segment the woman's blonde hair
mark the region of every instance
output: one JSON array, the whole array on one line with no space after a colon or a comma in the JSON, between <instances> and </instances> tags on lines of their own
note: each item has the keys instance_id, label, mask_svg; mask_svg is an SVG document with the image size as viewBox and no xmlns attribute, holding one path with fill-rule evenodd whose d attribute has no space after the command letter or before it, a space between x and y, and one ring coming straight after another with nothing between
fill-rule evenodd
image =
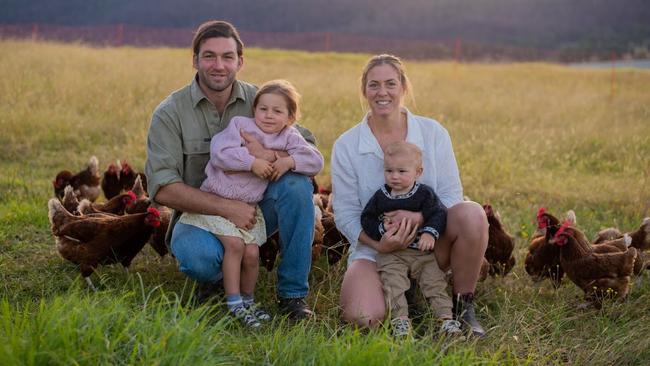
<instances>
[{"instance_id":1,"label":"woman's blonde hair","mask_svg":"<svg viewBox=\"0 0 650 366\"><path fill-rule=\"evenodd\" d=\"M262 95L271 93L281 95L286 100L289 119L289 124L293 123L300 118L299 104L301 97L294 86L289 81L281 79L274 80L264 83L256 93L253 104L253 110L257 107L259 100Z\"/></svg>"},{"instance_id":2,"label":"woman's blonde hair","mask_svg":"<svg viewBox=\"0 0 650 366\"><path fill-rule=\"evenodd\" d=\"M397 56L389 54L382 54L373 56L369 59L363 69L360 88L361 88L361 94L362 98L366 97L365 90L367 82L368 74L372 68L382 65L389 65L397 72L405 94L409 95L413 105L415 105L415 100L414 100L411 88L411 84L406 74L405 67L401 59ZM363 98L362 105L364 104Z\"/></svg>"}]
</instances>

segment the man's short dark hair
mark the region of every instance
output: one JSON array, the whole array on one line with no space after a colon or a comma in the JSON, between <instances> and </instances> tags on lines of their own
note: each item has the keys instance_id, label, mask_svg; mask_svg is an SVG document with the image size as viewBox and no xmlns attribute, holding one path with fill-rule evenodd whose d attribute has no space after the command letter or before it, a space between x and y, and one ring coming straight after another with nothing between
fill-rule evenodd
<instances>
[{"instance_id":1,"label":"man's short dark hair","mask_svg":"<svg viewBox=\"0 0 650 366\"><path fill-rule=\"evenodd\" d=\"M212 20L201 24L196 31L192 42L193 54L198 55L202 43L209 38L233 38L237 45L237 52L238 56L243 56L243 43L235 27L231 24L225 21Z\"/></svg>"}]
</instances>

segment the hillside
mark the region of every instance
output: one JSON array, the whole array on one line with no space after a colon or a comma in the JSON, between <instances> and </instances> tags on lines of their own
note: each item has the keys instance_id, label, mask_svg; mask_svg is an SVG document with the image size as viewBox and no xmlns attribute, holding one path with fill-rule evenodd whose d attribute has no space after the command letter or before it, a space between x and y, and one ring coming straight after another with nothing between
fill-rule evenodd
<instances>
[{"instance_id":1,"label":"hillside","mask_svg":"<svg viewBox=\"0 0 650 366\"><path fill-rule=\"evenodd\" d=\"M468 58L493 57L502 54L514 59L550 59L573 60L593 57L610 58L612 53L619 55L631 54L637 57L646 57L650 42L650 7L646 0L578 0L574 1L556 0L527 1L523 0L406 0L397 2L390 0L334 0L325 2L313 0L279 0L271 2L264 0L239 1L235 0L208 1L202 0L186 0L181 7L173 0L112 1L88 0L38 0L27 2L16 0L4 0L0 14L0 24L40 23L73 26L89 26L123 24L130 26L194 29L201 21L214 18L230 20L245 32L289 34L329 33L349 37L387 37L399 41L417 41L434 42L445 49L432 54L436 58L453 58L455 40L462 40L464 48L473 50L477 55L468 54ZM305 49L310 41L293 38L294 48ZM376 52L365 48L362 41L354 43L361 51Z\"/></svg>"}]
</instances>

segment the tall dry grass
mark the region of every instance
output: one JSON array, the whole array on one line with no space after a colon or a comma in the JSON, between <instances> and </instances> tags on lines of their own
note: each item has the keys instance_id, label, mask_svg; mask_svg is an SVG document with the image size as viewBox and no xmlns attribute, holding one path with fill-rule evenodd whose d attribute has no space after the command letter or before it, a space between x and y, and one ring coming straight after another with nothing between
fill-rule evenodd
<instances>
[{"instance_id":1,"label":"tall dry grass","mask_svg":"<svg viewBox=\"0 0 650 366\"><path fill-rule=\"evenodd\" d=\"M490 279L478 287L479 315L491 333L485 341L447 344L436 338L435 323L427 316L420 327L421 340L413 344L394 343L383 329L364 334L338 322L337 299L344 268L340 265L330 268L321 260L313 266L309 301L319 313L318 321L291 328L280 321L255 336L202 314L212 310L185 305L191 286L177 270L172 258L159 260L148 250L136 258L132 267L140 276L125 276L119 268L105 267L98 271L100 293L93 294L79 288L78 270L57 256L46 218L46 201L52 194L51 181L58 170L81 168L91 154L97 155L103 168L112 160L127 158L140 169L145 161L145 140L151 112L165 96L189 82L193 74L189 49L94 48L81 45L0 41L0 305L0 364L113 363L117 364L240 363L379 364L390 363L493 364L644 364L649 359L650 289L645 274L634 287L626 303L609 304L601 311L578 312L574 307L582 294L568 281L556 291L547 284L533 285L521 266L536 209L541 205L557 213L574 208L580 225L590 234L612 224L629 231L650 213L650 134L647 126L650 119L650 72L635 70L617 70L613 95L611 70L583 70L548 64L469 64L406 62L415 100L409 107L413 112L439 120L451 134L466 194L479 202L490 202L499 210L509 230L517 236L517 268L505 279ZM303 124L314 132L327 161L335 138L362 118L358 79L367 55L327 54L251 49L245 52L245 66L240 78L256 83L283 77L295 84L303 96ZM274 300L275 276L262 270L258 296L268 304ZM329 163L318 179L323 185L329 181Z\"/></svg>"}]
</instances>

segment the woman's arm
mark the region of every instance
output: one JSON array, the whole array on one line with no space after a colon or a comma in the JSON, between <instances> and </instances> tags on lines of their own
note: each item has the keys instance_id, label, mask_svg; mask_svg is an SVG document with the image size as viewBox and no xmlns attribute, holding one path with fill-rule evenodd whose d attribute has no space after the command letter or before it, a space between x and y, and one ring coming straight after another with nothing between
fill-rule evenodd
<instances>
[{"instance_id":1,"label":"woman's arm","mask_svg":"<svg viewBox=\"0 0 650 366\"><path fill-rule=\"evenodd\" d=\"M451 139L448 133L444 128L440 127L440 129L436 130L434 157L437 170L436 185L433 189L438 196L443 204L448 208L462 201L463 199L462 185L460 179L459 172L452 145Z\"/></svg>"},{"instance_id":2,"label":"woman's arm","mask_svg":"<svg viewBox=\"0 0 650 366\"><path fill-rule=\"evenodd\" d=\"M332 150L331 167L332 193L332 204L336 226L347 239L354 249L362 231L360 219L362 210L358 189L358 178L352 162L350 149L348 141L338 139L335 143Z\"/></svg>"}]
</instances>

